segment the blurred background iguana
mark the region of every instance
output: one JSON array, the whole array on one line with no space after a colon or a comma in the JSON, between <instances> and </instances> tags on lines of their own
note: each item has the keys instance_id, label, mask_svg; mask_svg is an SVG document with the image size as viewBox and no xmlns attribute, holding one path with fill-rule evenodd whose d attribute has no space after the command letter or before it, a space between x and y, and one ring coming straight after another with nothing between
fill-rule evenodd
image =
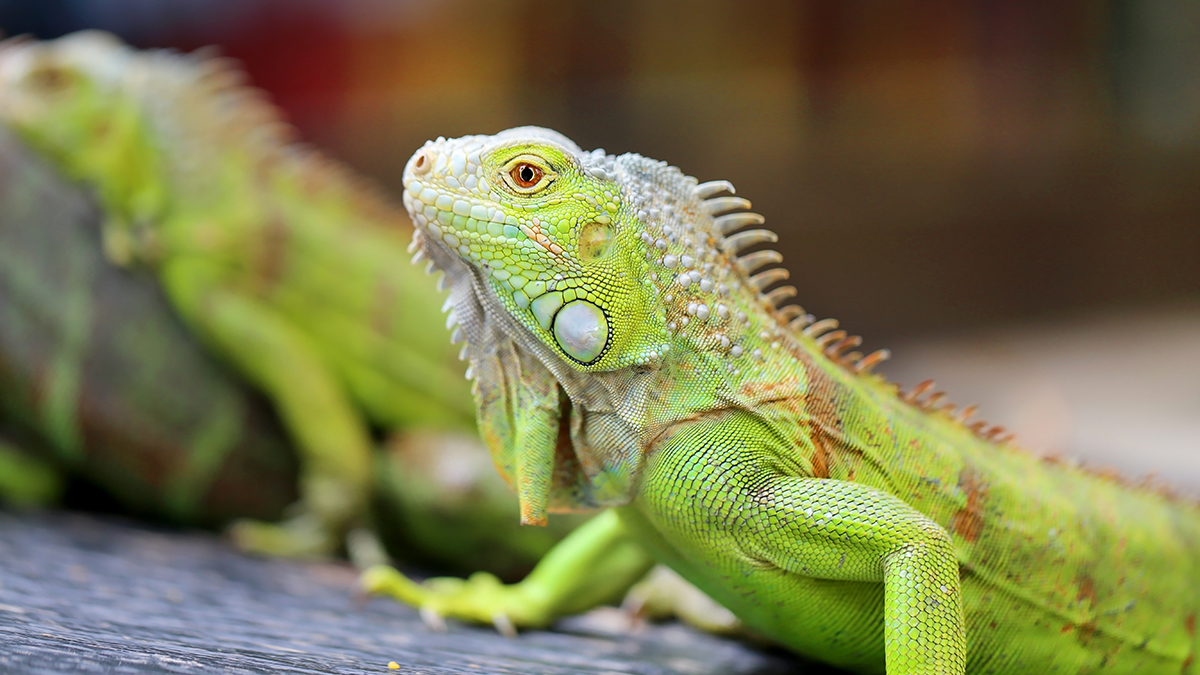
<instances>
[{"instance_id":1,"label":"blurred background iguana","mask_svg":"<svg viewBox=\"0 0 1200 675\"><path fill-rule=\"evenodd\" d=\"M45 500L57 491L59 470L83 476L128 509L177 522L215 524L242 517L233 530L240 545L257 551L295 555L333 553L350 528L373 523L403 559L465 569L480 563L513 575L533 561L572 524L548 531L517 527L515 496L498 480L477 442L464 370L442 329L434 281L408 262L409 221L375 190L316 152L291 142L279 116L227 61L165 52L137 52L108 35L92 31L45 43L17 39L0 44L0 116L38 156L8 134L0 137L4 170L0 220L0 409L5 425L0 484L12 499ZM265 522L287 514L282 527Z\"/></svg>"}]
</instances>

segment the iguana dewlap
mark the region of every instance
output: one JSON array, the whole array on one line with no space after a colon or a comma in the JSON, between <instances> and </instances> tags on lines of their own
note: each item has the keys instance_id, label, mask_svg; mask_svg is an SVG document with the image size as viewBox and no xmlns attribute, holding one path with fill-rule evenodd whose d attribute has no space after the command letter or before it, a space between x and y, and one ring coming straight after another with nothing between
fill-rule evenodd
<instances>
[{"instance_id":1,"label":"iguana dewlap","mask_svg":"<svg viewBox=\"0 0 1200 675\"><path fill-rule=\"evenodd\" d=\"M1022 451L1003 440L1001 429L970 420L973 408L958 412L925 386L904 395L869 369L886 355L853 352L861 340L780 303L795 295L793 287L768 288L787 277L776 252L744 249L777 239L756 216L725 182L700 183L667 164L634 154L587 153L557 132L525 126L498 134L429 142L411 158L405 172L405 203L418 227L420 248L447 277L458 337L465 340L473 371L479 422L500 470L519 491L524 522L543 523L549 511L618 506L564 541L525 582L505 588L484 577L419 586L383 567L367 574L366 585L437 613L498 624L539 625L612 595L654 556L735 612L748 627L803 654L857 671L899 673L1194 672L1200 515L1190 503Z\"/></svg>"}]
</instances>

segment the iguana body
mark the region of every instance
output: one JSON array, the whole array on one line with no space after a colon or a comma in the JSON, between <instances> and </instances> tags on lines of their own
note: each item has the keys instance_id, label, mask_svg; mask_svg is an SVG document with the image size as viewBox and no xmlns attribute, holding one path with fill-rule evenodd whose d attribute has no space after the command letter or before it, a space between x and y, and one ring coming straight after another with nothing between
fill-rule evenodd
<instances>
[{"instance_id":1,"label":"iguana body","mask_svg":"<svg viewBox=\"0 0 1200 675\"><path fill-rule=\"evenodd\" d=\"M239 530L243 542L256 549L285 553L326 552L339 543L337 535L364 517L373 445L367 424L391 431L417 425L470 430L472 413L453 347L428 326L437 319L439 302L429 280L403 260L410 229L402 213L327 160L286 140L286 129L256 92L237 85L238 74L219 62L163 52L139 53L103 34L82 33L51 42L9 41L0 52L0 117L56 163L68 177L93 185L108 219L103 233L110 259L151 269L185 323L270 397L302 456L301 500L295 516L285 528L247 525Z\"/></svg>"},{"instance_id":2,"label":"iguana body","mask_svg":"<svg viewBox=\"0 0 1200 675\"><path fill-rule=\"evenodd\" d=\"M100 237L101 214L80 187L70 183L0 126L0 432L14 455L21 447L25 462L0 468L0 483L17 487L37 483L36 474L81 477L126 512L179 523L217 525L236 517L274 519L296 498L297 462L281 427L264 400L207 351L181 324L150 275L124 272L104 260ZM0 500L13 497L12 491L0 489Z\"/></svg>"},{"instance_id":3,"label":"iguana body","mask_svg":"<svg viewBox=\"0 0 1200 675\"><path fill-rule=\"evenodd\" d=\"M780 270L750 273L780 258L773 251L738 255L746 246L776 239L769 231L736 231L763 222L725 183L699 184L675 168L637 155L586 153L556 132L524 127L499 134L429 142L405 169L405 202L419 228L421 249L447 276L456 320L468 344L480 426L501 470L520 493L523 522L542 523L548 510L615 506L567 539L523 583L505 588L484 577L419 587L383 567L368 573L365 584L442 614L484 621L503 615L518 625L540 625L616 591L648 563L650 553L732 610L752 629L805 655L862 673L1194 672L1196 610L1200 609L1200 513L1194 505L1061 463L1050 462L999 441L1000 429L967 421L922 388L900 397L895 386L868 371L883 355L844 354L860 341L793 308L776 309L795 289L764 290L787 275Z\"/></svg>"}]
</instances>

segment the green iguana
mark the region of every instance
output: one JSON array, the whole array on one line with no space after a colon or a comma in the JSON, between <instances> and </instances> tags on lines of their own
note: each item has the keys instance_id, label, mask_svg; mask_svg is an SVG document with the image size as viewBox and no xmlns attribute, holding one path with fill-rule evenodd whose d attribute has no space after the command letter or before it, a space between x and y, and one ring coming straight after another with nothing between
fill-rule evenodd
<instances>
[{"instance_id":1,"label":"green iguana","mask_svg":"<svg viewBox=\"0 0 1200 675\"><path fill-rule=\"evenodd\" d=\"M506 587L487 575L415 584L385 566L367 571L363 585L421 607L424 613L537 627L619 593L657 558L733 611L749 628L803 655L863 673L1194 673L1200 593L1200 509L1175 497L1021 451L996 428L947 403L925 383L906 393L870 371L887 353L860 354L860 339L783 302L796 294L794 287L767 288L787 277L774 250L743 251L776 239L756 213L723 181L700 183L671 166L639 156L586 152L557 132L525 126L498 134L428 142L404 170L405 203L418 227L419 247L449 281L453 323L468 345L479 425L501 471L519 493L521 522L544 524L548 512L613 506L558 544L524 582Z\"/></svg>"},{"instance_id":2,"label":"green iguana","mask_svg":"<svg viewBox=\"0 0 1200 675\"><path fill-rule=\"evenodd\" d=\"M166 52L138 52L103 33L85 32L48 42L14 39L0 45L0 117L72 179L92 185L107 219L103 232L105 250L112 261L153 271L183 322L271 399L302 457L301 498L284 526L243 522L234 533L249 549L285 554L322 553L334 549L347 529L363 521L369 489L373 442L368 423L386 432L417 426L471 431L473 423L469 394L455 351L430 323L440 319L438 298L430 278L406 263L410 226L402 211L331 162L288 140L288 130L257 92L238 84L239 74L222 61Z\"/></svg>"}]
</instances>

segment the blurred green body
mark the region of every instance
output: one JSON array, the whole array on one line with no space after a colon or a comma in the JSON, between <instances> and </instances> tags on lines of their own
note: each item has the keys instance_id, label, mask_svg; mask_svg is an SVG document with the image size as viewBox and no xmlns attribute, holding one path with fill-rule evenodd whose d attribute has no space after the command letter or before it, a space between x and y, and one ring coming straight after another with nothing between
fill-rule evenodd
<instances>
[{"instance_id":1,"label":"blurred green body","mask_svg":"<svg viewBox=\"0 0 1200 675\"><path fill-rule=\"evenodd\" d=\"M332 550L348 528L365 522L373 442L368 425L391 432L416 426L469 431L473 426L468 391L453 349L436 328L439 301L430 280L408 263L405 253L411 230L403 214L330 161L288 141L274 110L237 82L239 74L220 63L163 52L138 53L104 34L82 33L48 43L7 42L0 52L0 116L32 145L46 154L66 175L94 187L105 215L104 246L110 260L151 270L184 323L271 400L301 455L300 499L285 527L245 523L234 532L248 548L280 553L317 553Z\"/></svg>"},{"instance_id":2,"label":"blurred green body","mask_svg":"<svg viewBox=\"0 0 1200 675\"><path fill-rule=\"evenodd\" d=\"M65 477L101 492L103 504L131 514L178 524L219 526L239 518L276 520L298 496L299 457L268 401L186 329L150 272L121 270L105 259L101 245L101 212L80 187L64 181L55 170L0 126L0 496L9 504L46 504L61 498ZM495 472L480 442L465 433L398 434L372 455L372 479L367 487L372 519L389 553L406 562L457 573L485 568L507 578L519 577L575 523L561 522L550 530L520 527L512 517L518 507L516 497ZM75 490L75 504L95 504Z\"/></svg>"},{"instance_id":3,"label":"blurred green body","mask_svg":"<svg viewBox=\"0 0 1200 675\"><path fill-rule=\"evenodd\" d=\"M216 525L237 517L274 519L297 497L297 461L283 431L264 400L214 357L183 327L151 277L119 270L104 259L100 243L100 213L79 187L69 184L0 126L0 438L8 438L6 455L13 459L0 470L13 487L44 482L38 475L67 473L86 477L127 511L181 523ZM55 491L41 491L41 501L55 497Z\"/></svg>"},{"instance_id":4,"label":"blurred green body","mask_svg":"<svg viewBox=\"0 0 1200 675\"><path fill-rule=\"evenodd\" d=\"M418 227L422 249L448 277L455 321L468 342L481 430L501 468L518 487L525 519L536 523L548 510L617 506L571 535L521 584L504 587L485 577L417 586L385 567L367 572L367 587L447 615L487 622L502 614L517 625L544 625L561 613L587 607L586 599L616 593L655 558L728 607L752 630L810 657L864 673L1196 673L1196 615L1200 605L1200 508L1164 494L1032 455L997 439L1001 432L918 390L901 398L895 386L868 372L880 357L851 352L861 341L797 310L776 308L792 291L764 292L787 274L773 270L751 274L779 257L741 250L776 238L769 231L736 231L763 222L725 183L700 184L671 166L636 155L588 154L554 131L524 127L499 134L430 142L408 162L405 201Z\"/></svg>"}]
</instances>

